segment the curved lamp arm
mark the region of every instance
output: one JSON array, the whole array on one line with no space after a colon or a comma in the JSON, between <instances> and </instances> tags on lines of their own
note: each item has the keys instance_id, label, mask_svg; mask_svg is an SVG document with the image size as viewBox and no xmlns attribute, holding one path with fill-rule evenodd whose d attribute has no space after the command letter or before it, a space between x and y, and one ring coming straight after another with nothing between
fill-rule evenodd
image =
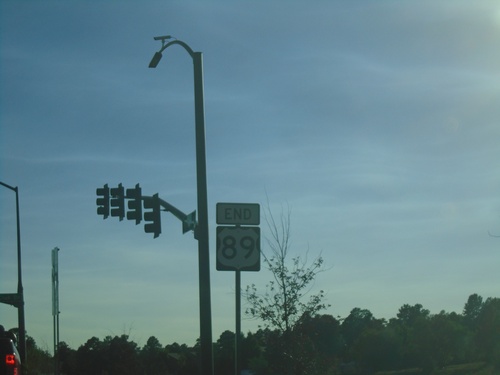
<instances>
[{"instance_id":1,"label":"curved lamp arm","mask_svg":"<svg viewBox=\"0 0 500 375\"><path fill-rule=\"evenodd\" d=\"M165 44L165 40L170 38L170 36L165 36L167 37L156 37L153 39L157 40L161 40L162 42L162 48L157 52L156 52L151 61L149 65L149 68L155 68L158 64L162 57L162 52L166 49L172 45L177 44L181 46L190 54L191 58L195 59L194 58L194 56L195 52L184 42L176 39Z\"/></svg>"}]
</instances>

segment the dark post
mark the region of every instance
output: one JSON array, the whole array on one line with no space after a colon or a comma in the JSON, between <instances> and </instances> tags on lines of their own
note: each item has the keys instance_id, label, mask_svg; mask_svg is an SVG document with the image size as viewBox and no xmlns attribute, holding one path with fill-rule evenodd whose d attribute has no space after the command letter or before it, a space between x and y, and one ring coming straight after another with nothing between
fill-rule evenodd
<instances>
[{"instance_id":1,"label":"dark post","mask_svg":"<svg viewBox=\"0 0 500 375\"><path fill-rule=\"evenodd\" d=\"M26 363L26 336L24 306L24 298L22 281L21 252L21 245L20 222L19 195L18 191L18 187L15 187L14 190L16 194L16 205L17 227L17 246L18 268L18 288L17 292L20 297L20 305L18 309L19 333L19 346L22 363Z\"/></svg>"},{"instance_id":2,"label":"dark post","mask_svg":"<svg viewBox=\"0 0 500 375\"><path fill-rule=\"evenodd\" d=\"M193 52L194 76L195 108L196 154L197 182L197 195L198 225L196 232L198 241L199 263L200 313L200 328L201 362L202 374L207 375L213 375L213 367L211 315L210 275L209 248L208 211L207 184L206 161L205 134L204 111L203 82L202 52Z\"/></svg>"},{"instance_id":3,"label":"dark post","mask_svg":"<svg viewBox=\"0 0 500 375\"><path fill-rule=\"evenodd\" d=\"M195 133L196 145L197 197L198 224L195 230L195 237L198 241L199 269L199 289L201 364L200 369L202 375L213 375L213 359L211 313L210 273L209 250L208 205L207 190L206 153L205 140L204 106L203 89L203 64L201 52L195 52L185 43L179 40L165 42L173 37L169 35L165 36L154 37L155 40L159 40L163 43L160 51L156 52L149 65L150 68L155 68L162 57L162 52L171 45L177 44L181 46L189 53L193 60L194 76Z\"/></svg>"},{"instance_id":4,"label":"dark post","mask_svg":"<svg viewBox=\"0 0 500 375\"><path fill-rule=\"evenodd\" d=\"M235 303L236 309L236 327L235 332L236 330L235 337L235 375L241 375L241 352L242 354L240 337L241 335L241 272L238 268L235 272L235 279L236 299Z\"/></svg>"},{"instance_id":5,"label":"dark post","mask_svg":"<svg viewBox=\"0 0 500 375\"><path fill-rule=\"evenodd\" d=\"M20 354L22 363L26 365L26 336L24 306L24 300L22 280L21 253L21 245L20 222L19 195L18 187L13 187L5 183L0 182L0 184L15 192L16 196L16 209L17 237L17 249L18 271L17 303L16 306L18 309L18 319L19 339L19 343L18 347Z\"/></svg>"}]
</instances>

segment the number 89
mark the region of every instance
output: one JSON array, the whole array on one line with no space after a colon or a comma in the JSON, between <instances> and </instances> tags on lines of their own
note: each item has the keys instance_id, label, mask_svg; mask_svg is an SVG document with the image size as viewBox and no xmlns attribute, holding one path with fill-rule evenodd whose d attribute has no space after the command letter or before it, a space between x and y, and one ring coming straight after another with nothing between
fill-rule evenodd
<instances>
[{"instance_id":1,"label":"number 89","mask_svg":"<svg viewBox=\"0 0 500 375\"><path fill-rule=\"evenodd\" d=\"M252 254L255 249L255 240L250 236L244 236L240 239L238 245L234 236L225 236L223 240L222 253L223 257L230 260L235 258L237 254L237 245L246 252L244 256L245 259L248 259Z\"/></svg>"}]
</instances>

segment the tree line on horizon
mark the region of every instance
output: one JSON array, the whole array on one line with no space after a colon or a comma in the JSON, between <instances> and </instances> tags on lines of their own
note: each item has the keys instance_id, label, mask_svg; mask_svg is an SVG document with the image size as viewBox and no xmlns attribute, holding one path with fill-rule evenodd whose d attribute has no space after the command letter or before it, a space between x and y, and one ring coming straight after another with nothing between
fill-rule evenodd
<instances>
[{"instance_id":1,"label":"tree line on horizon","mask_svg":"<svg viewBox=\"0 0 500 375\"><path fill-rule=\"evenodd\" d=\"M324 290L312 293L312 285L318 274L324 271L324 262L321 255L308 262L308 250L290 258L290 209L281 211L280 216L274 217L268 205L264 215L270 233L266 240L269 249L261 252L264 265L273 275L262 291L254 284L247 286L244 295L249 307L245 311L246 315L263 323L256 333L249 332L240 338L242 368L250 370L252 375L395 375L399 374L466 375L491 375L500 373L500 298L489 297L485 300L477 294L470 295L461 314L442 311L438 314L432 314L420 304L402 306L395 317L389 320L375 318L369 310L355 307L345 319L322 313L327 307ZM56 355L60 368L59 375L191 375L199 373L200 353L199 342L192 347L175 343L163 346L155 336L151 336L142 348L124 333L120 336L107 336L102 340L94 336L76 350L61 341ZM213 345L215 375L234 375L235 334L227 329ZM51 355L37 347L31 337L28 342L29 375L44 375L50 373ZM452 365L452 371L442 372Z\"/></svg>"},{"instance_id":2,"label":"tree line on horizon","mask_svg":"<svg viewBox=\"0 0 500 375\"><path fill-rule=\"evenodd\" d=\"M460 313L442 311L437 314L432 314L420 304L401 306L396 317L388 320L375 318L368 309L353 308L348 316L342 319L326 314L302 315L291 330L263 328L254 333L249 332L241 337L243 368L251 370L255 375L308 375L373 374L378 372L416 369L414 373L429 374L446 366L479 362L483 363L496 371L500 371L500 298L483 298L477 294L471 294ZM199 352L198 343L191 347L184 344L173 343L163 346L155 336L150 336L143 348L131 340L127 334L116 336L107 336L102 340L94 336L76 349L70 348L65 342L61 342L58 349L59 374L64 375L133 375L185 375L198 374ZM214 373L218 375L234 375L234 349L235 333L225 330L214 344ZM27 337L28 375L38 375L54 373L54 358L45 350L39 348L32 337Z\"/></svg>"}]
</instances>

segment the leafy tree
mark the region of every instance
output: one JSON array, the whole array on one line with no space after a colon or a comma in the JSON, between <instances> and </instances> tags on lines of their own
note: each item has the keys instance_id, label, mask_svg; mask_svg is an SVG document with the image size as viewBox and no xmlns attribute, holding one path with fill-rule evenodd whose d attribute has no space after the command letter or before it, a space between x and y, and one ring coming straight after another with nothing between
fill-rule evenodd
<instances>
[{"instance_id":1,"label":"leafy tree","mask_svg":"<svg viewBox=\"0 0 500 375\"><path fill-rule=\"evenodd\" d=\"M267 362L264 356L264 346L262 338L262 330L258 330L258 332L254 334L249 331L247 335L242 341L242 368L247 369L251 369L259 373L263 373L263 369L267 368Z\"/></svg>"},{"instance_id":2,"label":"leafy tree","mask_svg":"<svg viewBox=\"0 0 500 375\"><path fill-rule=\"evenodd\" d=\"M155 336L149 337L145 346L141 350L139 356L141 364L143 370L145 375L159 375L164 374L168 372L167 357L167 353L163 348L159 341Z\"/></svg>"},{"instance_id":3,"label":"leafy tree","mask_svg":"<svg viewBox=\"0 0 500 375\"><path fill-rule=\"evenodd\" d=\"M353 360L357 363L359 368L365 373L390 369L396 369L400 367L401 359L401 338L392 327L380 326L375 325L370 328L363 329L361 333L353 345L351 350L353 354Z\"/></svg>"},{"instance_id":4,"label":"leafy tree","mask_svg":"<svg viewBox=\"0 0 500 375\"><path fill-rule=\"evenodd\" d=\"M184 344L180 345L175 342L172 344L166 346L167 358L168 367L171 373L177 375L189 375L199 373L199 355L200 351L199 340L193 349Z\"/></svg>"},{"instance_id":5,"label":"leafy tree","mask_svg":"<svg viewBox=\"0 0 500 375\"><path fill-rule=\"evenodd\" d=\"M222 332L219 338L214 346L214 367L215 373L222 375L230 375L234 373L235 365L235 334L227 330Z\"/></svg>"},{"instance_id":6,"label":"leafy tree","mask_svg":"<svg viewBox=\"0 0 500 375\"><path fill-rule=\"evenodd\" d=\"M462 314L466 322L471 328L475 326L476 321L483 307L483 298L475 293L468 297L466 304L464 305L463 314Z\"/></svg>"},{"instance_id":7,"label":"leafy tree","mask_svg":"<svg viewBox=\"0 0 500 375\"><path fill-rule=\"evenodd\" d=\"M76 373L80 375L93 374L101 374L105 369L106 357L105 359L104 347L103 343L95 336L86 341L87 342L78 348L76 355L78 366L78 373Z\"/></svg>"},{"instance_id":8,"label":"leafy tree","mask_svg":"<svg viewBox=\"0 0 500 375\"><path fill-rule=\"evenodd\" d=\"M429 346L430 328L429 323L430 311L426 309L420 304L410 305L405 303L399 310L397 314L397 319L391 320L390 324L398 333L400 337L402 346L401 355L401 360L406 366L415 367L420 367L425 368L425 371L430 371L434 366L433 362L428 350Z\"/></svg>"},{"instance_id":9,"label":"leafy tree","mask_svg":"<svg viewBox=\"0 0 500 375\"><path fill-rule=\"evenodd\" d=\"M58 349L57 354L59 358L60 373L69 375L77 373L77 368L78 368L76 355L76 351L72 349L68 346L66 342L60 341Z\"/></svg>"},{"instance_id":10,"label":"leafy tree","mask_svg":"<svg viewBox=\"0 0 500 375\"><path fill-rule=\"evenodd\" d=\"M24 372L33 375L37 375L49 373L53 372L54 364L51 356L46 349L44 350L40 349L36 344L35 340L31 337L27 335L26 338L26 351L28 362Z\"/></svg>"},{"instance_id":11,"label":"leafy tree","mask_svg":"<svg viewBox=\"0 0 500 375\"><path fill-rule=\"evenodd\" d=\"M95 337L93 337L77 350L78 374L84 375L89 374L100 374L105 372L109 375L130 375L138 373L140 368L138 357L138 349L136 343L128 340L128 335L124 335L112 337L108 336L102 341Z\"/></svg>"},{"instance_id":12,"label":"leafy tree","mask_svg":"<svg viewBox=\"0 0 500 375\"><path fill-rule=\"evenodd\" d=\"M367 309L362 309L357 307L352 309L350 313L344 320L341 326L341 332L347 346L347 347L351 347L361 335L363 331L367 330L371 328L381 328L383 325L383 321L375 319L372 313Z\"/></svg>"},{"instance_id":13,"label":"leafy tree","mask_svg":"<svg viewBox=\"0 0 500 375\"><path fill-rule=\"evenodd\" d=\"M483 359L493 363L500 369L500 298L488 298L485 302L477 318L477 322L476 343Z\"/></svg>"},{"instance_id":14,"label":"leafy tree","mask_svg":"<svg viewBox=\"0 0 500 375\"><path fill-rule=\"evenodd\" d=\"M429 317L430 311L422 308L424 307L420 304L416 304L412 306L405 304L399 310L397 317L404 325L410 327L416 324L419 319L425 319Z\"/></svg>"},{"instance_id":15,"label":"leafy tree","mask_svg":"<svg viewBox=\"0 0 500 375\"><path fill-rule=\"evenodd\" d=\"M313 317L305 316L295 328L295 338L299 338L302 344L299 348L300 352L295 355L300 358L304 372L310 374L326 374L333 370L337 365L342 351L344 342L340 332L340 322L332 316L326 315L317 315Z\"/></svg>"},{"instance_id":16,"label":"leafy tree","mask_svg":"<svg viewBox=\"0 0 500 375\"><path fill-rule=\"evenodd\" d=\"M247 287L245 296L250 307L246 309L246 314L253 318L260 319L266 328L277 330L277 338L273 334L271 342L275 346L276 354L268 358L278 364L274 366L276 373L303 373L301 355L309 343L294 336L295 329L303 317L313 317L328 306L324 302L325 296L322 290L315 294L310 294L311 285L319 272L323 271L323 258L319 255L309 264L306 257L297 256L290 258L290 210L287 214L281 213L279 222L276 222L268 207L266 218L271 237L267 240L269 251L267 255L263 252L264 262L274 278L267 284L265 293L260 293L254 283Z\"/></svg>"},{"instance_id":17,"label":"leafy tree","mask_svg":"<svg viewBox=\"0 0 500 375\"><path fill-rule=\"evenodd\" d=\"M446 313L442 310L440 313L432 316L429 321L430 332L427 341L424 345L428 348L434 364L438 367L453 363L460 363L465 360L466 350L464 345L467 339L467 331L460 318L456 313Z\"/></svg>"},{"instance_id":18,"label":"leafy tree","mask_svg":"<svg viewBox=\"0 0 500 375\"><path fill-rule=\"evenodd\" d=\"M304 300L310 290L310 285L315 279L318 273L322 271L323 259L320 255L309 264L300 256L293 257L289 264L290 236L290 211L287 215L281 214L279 224L270 213L266 219L271 236L267 241L270 251L269 255L263 254L265 266L271 271L274 279L268 283L264 294L259 293L255 284L246 287L246 298L250 306L245 312L251 317L259 319L263 322L265 327L278 329L281 333L289 333L304 315L313 316L328 306L324 302L325 296L322 290L312 295L305 301Z\"/></svg>"},{"instance_id":19,"label":"leafy tree","mask_svg":"<svg viewBox=\"0 0 500 375\"><path fill-rule=\"evenodd\" d=\"M134 375L140 372L140 369L138 357L138 348L136 343L128 340L128 335L123 334L119 336L114 337L108 336L104 339L104 351L106 359L106 369L109 375Z\"/></svg>"}]
</instances>

